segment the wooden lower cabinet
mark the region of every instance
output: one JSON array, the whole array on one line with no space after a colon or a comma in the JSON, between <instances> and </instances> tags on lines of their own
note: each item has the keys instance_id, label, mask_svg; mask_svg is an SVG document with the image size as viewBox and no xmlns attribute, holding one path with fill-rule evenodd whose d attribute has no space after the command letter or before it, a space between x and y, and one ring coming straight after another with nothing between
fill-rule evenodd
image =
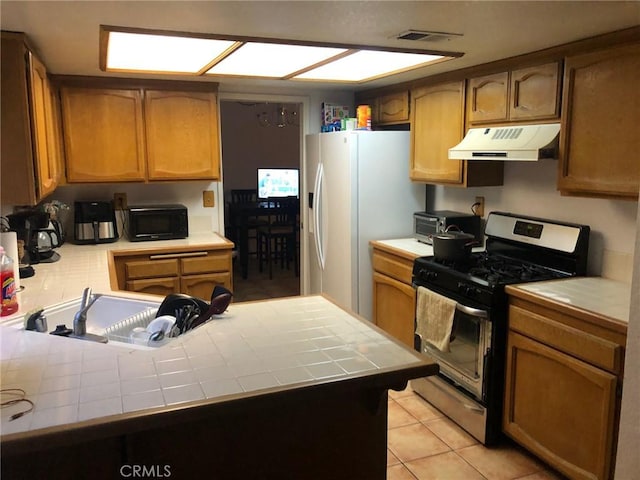
<instances>
[{"instance_id":1,"label":"wooden lower cabinet","mask_svg":"<svg viewBox=\"0 0 640 480\"><path fill-rule=\"evenodd\" d=\"M373 255L373 320L376 325L411 348L414 344L414 326L416 302L416 293L411 284L412 271L414 258L405 257L381 250L374 246Z\"/></svg>"},{"instance_id":2,"label":"wooden lower cabinet","mask_svg":"<svg viewBox=\"0 0 640 480\"><path fill-rule=\"evenodd\" d=\"M115 272L115 282L111 284L118 289L165 296L172 293L185 293L209 301L213 290L216 285L221 285L232 291L233 286L232 279L231 245L229 248L218 250L179 250L169 251L165 249L157 251L151 250L143 254L115 253L113 261Z\"/></svg>"},{"instance_id":3,"label":"wooden lower cabinet","mask_svg":"<svg viewBox=\"0 0 640 480\"><path fill-rule=\"evenodd\" d=\"M614 335L602 334L595 329L580 329L580 319L513 299L509 308L509 326L507 349L503 421L503 430L507 435L571 479L612 479L615 460L615 440L617 436L624 348L624 342Z\"/></svg>"}]
</instances>

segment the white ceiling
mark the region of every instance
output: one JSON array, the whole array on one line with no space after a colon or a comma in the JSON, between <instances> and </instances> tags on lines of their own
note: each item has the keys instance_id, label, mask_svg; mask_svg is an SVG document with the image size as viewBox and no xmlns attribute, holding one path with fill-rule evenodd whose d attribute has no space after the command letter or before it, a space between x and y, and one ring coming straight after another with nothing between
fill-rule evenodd
<instances>
[{"instance_id":1,"label":"white ceiling","mask_svg":"<svg viewBox=\"0 0 640 480\"><path fill-rule=\"evenodd\" d=\"M110 75L98 69L99 25L109 25L205 33L224 34L407 48L421 48L465 52L461 58L358 86L354 89L370 88L399 82L496 60L640 24L640 5L639 1L421 1L171 1L11 1L1 0L0 5L0 23L3 30L25 31L50 72L58 74L91 75ZM416 42L395 39L395 35L409 29L452 32L463 36L435 42ZM244 82L270 86L284 86L282 81L245 80ZM224 84L239 80L206 78ZM287 87L295 87L300 84L289 81ZM305 82L301 87L308 88L310 84Z\"/></svg>"}]
</instances>

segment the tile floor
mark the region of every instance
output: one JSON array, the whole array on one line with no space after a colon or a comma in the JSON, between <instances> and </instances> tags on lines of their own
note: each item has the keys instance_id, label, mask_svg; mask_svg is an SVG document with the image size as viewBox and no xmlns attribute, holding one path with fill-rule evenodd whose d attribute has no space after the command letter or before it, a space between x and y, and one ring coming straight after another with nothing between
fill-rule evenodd
<instances>
[{"instance_id":1,"label":"tile floor","mask_svg":"<svg viewBox=\"0 0 640 480\"><path fill-rule=\"evenodd\" d=\"M388 420L387 480L560 480L564 478L511 442L506 439L502 444L489 448L485 447L415 393L409 387L401 392L389 391Z\"/></svg>"},{"instance_id":2,"label":"tile floor","mask_svg":"<svg viewBox=\"0 0 640 480\"><path fill-rule=\"evenodd\" d=\"M427 402L408 388L401 392L389 391L387 467L387 480L562 480L563 477L507 439L499 446L486 448ZM300 278L295 276L292 265L290 270L274 266L274 278L270 280L267 272L259 273L256 259L250 257L248 279L242 279L238 259L234 263L234 302L300 295Z\"/></svg>"}]
</instances>

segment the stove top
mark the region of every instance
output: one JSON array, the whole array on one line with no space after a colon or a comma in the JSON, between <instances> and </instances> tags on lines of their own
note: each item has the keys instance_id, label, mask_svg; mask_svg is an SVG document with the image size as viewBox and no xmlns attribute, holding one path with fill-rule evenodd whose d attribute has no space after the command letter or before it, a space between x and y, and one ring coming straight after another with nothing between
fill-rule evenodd
<instances>
[{"instance_id":1,"label":"stove top","mask_svg":"<svg viewBox=\"0 0 640 480\"><path fill-rule=\"evenodd\" d=\"M416 262L418 274L422 269L422 276L435 278L435 275L429 275L429 272L445 273L451 276L484 286L496 286L566 277L567 273L559 271L515 258L511 258L503 255L486 252L479 252L472 254L463 261L455 262L442 261L432 256L418 258Z\"/></svg>"}]
</instances>

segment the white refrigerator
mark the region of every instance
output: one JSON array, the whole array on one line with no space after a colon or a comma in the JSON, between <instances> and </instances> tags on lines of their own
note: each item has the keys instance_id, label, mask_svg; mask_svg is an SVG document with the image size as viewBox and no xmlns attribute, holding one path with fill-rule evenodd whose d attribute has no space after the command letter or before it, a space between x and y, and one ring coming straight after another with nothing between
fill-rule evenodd
<instances>
[{"instance_id":1,"label":"white refrigerator","mask_svg":"<svg viewBox=\"0 0 640 480\"><path fill-rule=\"evenodd\" d=\"M425 185L411 182L409 178L409 162L410 134L406 131L346 131L306 135L306 189L305 196L307 200L306 237L308 253L309 293L324 293L340 305L357 313L370 321L373 317L373 274L370 241L413 236L413 212L425 210Z\"/></svg>"}]
</instances>

